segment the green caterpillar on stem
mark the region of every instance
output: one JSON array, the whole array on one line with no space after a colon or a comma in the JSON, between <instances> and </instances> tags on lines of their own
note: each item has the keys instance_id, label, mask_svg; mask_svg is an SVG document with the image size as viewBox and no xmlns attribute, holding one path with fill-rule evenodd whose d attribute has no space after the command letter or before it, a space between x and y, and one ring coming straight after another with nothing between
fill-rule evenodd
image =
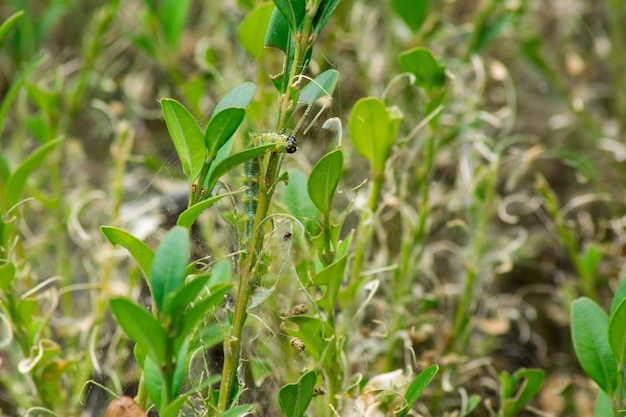
<instances>
[{"instance_id":1,"label":"green caterpillar on stem","mask_svg":"<svg viewBox=\"0 0 626 417\"><path fill-rule=\"evenodd\" d=\"M243 242L247 243L252 235L257 208L258 200L261 165L261 157L256 157L249 160L244 163L244 174L241 181L246 188L241 198L243 204L244 236ZM294 137L283 134L271 133L262 133L251 138L250 147L254 147L269 144L276 144L275 152L295 153L297 150L297 141Z\"/></svg>"}]
</instances>

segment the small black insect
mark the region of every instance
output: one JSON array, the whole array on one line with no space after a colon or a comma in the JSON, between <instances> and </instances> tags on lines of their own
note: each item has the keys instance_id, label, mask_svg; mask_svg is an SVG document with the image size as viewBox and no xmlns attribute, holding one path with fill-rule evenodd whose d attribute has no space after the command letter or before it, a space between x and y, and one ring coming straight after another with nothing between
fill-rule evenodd
<instances>
[{"instance_id":1,"label":"small black insect","mask_svg":"<svg viewBox=\"0 0 626 417\"><path fill-rule=\"evenodd\" d=\"M283 236L283 240L285 241L289 241L291 238L292 237L292 233L290 232L286 232Z\"/></svg>"},{"instance_id":2,"label":"small black insect","mask_svg":"<svg viewBox=\"0 0 626 417\"><path fill-rule=\"evenodd\" d=\"M289 136L286 141L287 145L285 146L285 150L286 152L291 154L296 152L298 148L297 145L297 141L295 137L291 136Z\"/></svg>"}]
</instances>

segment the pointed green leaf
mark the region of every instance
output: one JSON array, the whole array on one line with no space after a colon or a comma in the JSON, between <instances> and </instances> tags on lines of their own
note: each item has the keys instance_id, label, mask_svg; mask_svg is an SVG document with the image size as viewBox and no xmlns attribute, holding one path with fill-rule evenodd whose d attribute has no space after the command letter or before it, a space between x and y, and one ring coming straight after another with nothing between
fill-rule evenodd
<instances>
[{"instance_id":1,"label":"pointed green leaf","mask_svg":"<svg viewBox=\"0 0 626 417\"><path fill-rule=\"evenodd\" d=\"M3 22L0 26L0 47L2 47L4 41L9 32L19 19L24 15L24 11L20 10L12 15Z\"/></svg>"},{"instance_id":2,"label":"pointed green leaf","mask_svg":"<svg viewBox=\"0 0 626 417\"><path fill-rule=\"evenodd\" d=\"M244 108L236 107L228 107L215 114L210 120L205 133L205 142L208 153L209 160L212 160L217 152L235 132L243 120L246 112Z\"/></svg>"},{"instance_id":3,"label":"pointed green leaf","mask_svg":"<svg viewBox=\"0 0 626 417\"><path fill-rule=\"evenodd\" d=\"M179 226L177 226L169 231L157 249L152 264L151 273L152 295L158 311L163 314L170 315L168 302L170 295L173 295L181 286L184 283L186 266L189 260L190 252L190 247L188 230Z\"/></svg>"},{"instance_id":4,"label":"pointed green leaf","mask_svg":"<svg viewBox=\"0 0 626 417\"><path fill-rule=\"evenodd\" d=\"M197 302L185 312L182 318L179 333L177 337L177 344L184 340L194 329L199 321L206 316L209 311L223 302L225 296L233 285L230 284L221 284L210 288L211 294L205 298Z\"/></svg>"},{"instance_id":5,"label":"pointed green leaf","mask_svg":"<svg viewBox=\"0 0 626 417\"><path fill-rule=\"evenodd\" d=\"M261 156L261 155L276 148L276 144L267 144L256 147L248 148L241 152L239 152L219 161L217 159L213 163L205 184L205 188L211 191L219 179L219 178L234 168L255 157Z\"/></svg>"},{"instance_id":6,"label":"pointed green leaf","mask_svg":"<svg viewBox=\"0 0 626 417\"><path fill-rule=\"evenodd\" d=\"M165 332L157 320L150 313L140 306L125 298L117 297L109 301L110 310L117 322L131 340L138 344L142 345L148 355L155 363L160 364L165 363L166 359L166 348L167 338Z\"/></svg>"},{"instance_id":7,"label":"pointed green leaf","mask_svg":"<svg viewBox=\"0 0 626 417\"><path fill-rule=\"evenodd\" d=\"M415 377L407 389L405 396L406 405L398 412L393 415L401 417L406 417L413 406L430 383L439 369L438 365L431 365Z\"/></svg>"},{"instance_id":8,"label":"pointed green leaf","mask_svg":"<svg viewBox=\"0 0 626 417\"><path fill-rule=\"evenodd\" d=\"M613 298L610 312L612 313L621 302L622 300L626 299L626 278L622 278L622 279L619 284L615 294Z\"/></svg>"},{"instance_id":9,"label":"pointed green leaf","mask_svg":"<svg viewBox=\"0 0 626 417\"><path fill-rule=\"evenodd\" d=\"M316 38L325 26L339 3L339 0L326 0L322 1L313 21L313 32Z\"/></svg>"},{"instance_id":10,"label":"pointed green leaf","mask_svg":"<svg viewBox=\"0 0 626 417\"><path fill-rule=\"evenodd\" d=\"M28 178L33 171L41 165L45 158L63 139L57 139L42 146L32 153L23 161L21 163L11 175L7 181L6 186L7 204L10 208L20 200L22 192Z\"/></svg>"},{"instance_id":11,"label":"pointed green leaf","mask_svg":"<svg viewBox=\"0 0 626 417\"><path fill-rule=\"evenodd\" d=\"M150 270L154 256L152 249L139 239L122 229L110 226L101 226L100 230L109 242L114 245L119 245L128 250L139 266L150 286Z\"/></svg>"},{"instance_id":12,"label":"pointed green leaf","mask_svg":"<svg viewBox=\"0 0 626 417\"><path fill-rule=\"evenodd\" d=\"M263 54L265 50L264 45L264 39L258 34L266 32L274 6L271 2L258 4L253 10L252 9L240 24L238 32L238 38L239 42L254 60L258 60Z\"/></svg>"},{"instance_id":13,"label":"pointed green leaf","mask_svg":"<svg viewBox=\"0 0 626 417\"><path fill-rule=\"evenodd\" d=\"M185 26L187 18L192 2L191 0L162 0L160 9L159 10L159 19L168 43L173 49L178 46L181 34Z\"/></svg>"},{"instance_id":14,"label":"pointed green leaf","mask_svg":"<svg viewBox=\"0 0 626 417\"><path fill-rule=\"evenodd\" d=\"M626 364L626 299L623 299L618 305L611 315L609 320L608 329L608 337L610 346L613 353L619 364Z\"/></svg>"},{"instance_id":15,"label":"pointed green leaf","mask_svg":"<svg viewBox=\"0 0 626 417\"><path fill-rule=\"evenodd\" d=\"M174 99L164 98L160 101L166 125L181 163L183 172L190 181L194 181L199 174L206 159L206 150L204 136L200 127L196 121L186 108Z\"/></svg>"},{"instance_id":16,"label":"pointed green leaf","mask_svg":"<svg viewBox=\"0 0 626 417\"><path fill-rule=\"evenodd\" d=\"M288 171L289 177L289 181L281 194L281 201L294 216L303 224L308 233L314 236L320 233L320 226L317 219L318 211L315 205L311 199L307 191L307 176L301 171L295 170Z\"/></svg>"},{"instance_id":17,"label":"pointed green leaf","mask_svg":"<svg viewBox=\"0 0 626 417\"><path fill-rule=\"evenodd\" d=\"M210 278L210 274L206 274L195 278L185 283L178 290L174 295L171 302L171 313L174 320L181 318L184 311L198 296L205 287Z\"/></svg>"},{"instance_id":18,"label":"pointed green leaf","mask_svg":"<svg viewBox=\"0 0 626 417\"><path fill-rule=\"evenodd\" d=\"M40 55L35 58L19 75L11 84L7 92L5 93L0 106L0 132L3 132L3 125L9 108L21 87L27 79L46 58L46 55Z\"/></svg>"},{"instance_id":19,"label":"pointed green leaf","mask_svg":"<svg viewBox=\"0 0 626 417\"><path fill-rule=\"evenodd\" d=\"M317 378L317 372L313 370L303 375L298 381L297 383L284 385L279 391L278 395L280 407L287 417L303 417L306 410L313 397L315 385Z\"/></svg>"},{"instance_id":20,"label":"pointed green leaf","mask_svg":"<svg viewBox=\"0 0 626 417\"><path fill-rule=\"evenodd\" d=\"M335 307L335 303L339 289L341 285L347 265L348 256L346 254L333 263L329 265L316 274L312 279L313 284L324 287L327 287L322 296L316 303L327 312L333 311Z\"/></svg>"},{"instance_id":21,"label":"pointed green leaf","mask_svg":"<svg viewBox=\"0 0 626 417\"><path fill-rule=\"evenodd\" d=\"M188 208L180 214L177 220L177 225L189 229L197 218L203 212L209 207L221 199L227 196L233 195L238 193L241 191L232 191L234 192L223 193L207 199L195 204Z\"/></svg>"},{"instance_id":22,"label":"pointed green leaf","mask_svg":"<svg viewBox=\"0 0 626 417\"><path fill-rule=\"evenodd\" d=\"M578 299L572 304L571 319L572 335L575 351L583 369L598 385L606 394L613 395L616 387L617 375L617 363L610 346L607 334L608 318L602 309L590 299L584 297Z\"/></svg>"},{"instance_id":23,"label":"pointed green leaf","mask_svg":"<svg viewBox=\"0 0 626 417\"><path fill-rule=\"evenodd\" d=\"M310 198L319 210L326 216L329 214L333 198L343 170L343 153L341 149L336 149L322 157L313 168L309 177L307 188Z\"/></svg>"}]
</instances>

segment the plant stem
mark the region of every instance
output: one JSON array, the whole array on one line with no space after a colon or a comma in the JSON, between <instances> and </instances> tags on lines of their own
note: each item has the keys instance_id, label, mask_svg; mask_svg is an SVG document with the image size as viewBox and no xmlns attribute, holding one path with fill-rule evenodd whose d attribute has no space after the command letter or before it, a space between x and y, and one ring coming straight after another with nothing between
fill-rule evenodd
<instances>
[{"instance_id":1,"label":"plant stem","mask_svg":"<svg viewBox=\"0 0 626 417\"><path fill-rule=\"evenodd\" d=\"M255 267L263 244L265 234L262 226L268 212L271 200L282 162L283 155L279 153L270 153L268 165L266 172L260 179L260 188L259 199L250 241L240 269L240 278L231 331L224 340L224 360L218 404L218 413L222 413L229 408L232 389L233 389L241 356L241 344L244 325L247 317L247 306L255 283L258 279Z\"/></svg>"},{"instance_id":2,"label":"plant stem","mask_svg":"<svg viewBox=\"0 0 626 417\"><path fill-rule=\"evenodd\" d=\"M477 275L481 272L481 268L484 246L484 239L487 225L493 210L493 203L495 196L498 165L499 161L496 158L486 173L486 177L483 184L476 184L476 187L481 187L484 191L484 196L470 208L471 229L470 246L470 256L465 267L466 275L463 290L455 315L452 336L448 345L449 350L459 346L463 341L468 319L471 315L471 306L474 295ZM473 199L479 199L475 190Z\"/></svg>"}]
</instances>

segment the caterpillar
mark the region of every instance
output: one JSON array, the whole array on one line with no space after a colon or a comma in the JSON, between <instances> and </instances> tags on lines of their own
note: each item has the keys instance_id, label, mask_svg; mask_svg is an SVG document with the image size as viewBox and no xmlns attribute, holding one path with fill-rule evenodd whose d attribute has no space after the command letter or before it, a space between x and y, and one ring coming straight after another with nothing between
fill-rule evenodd
<instances>
[{"instance_id":1,"label":"caterpillar","mask_svg":"<svg viewBox=\"0 0 626 417\"><path fill-rule=\"evenodd\" d=\"M258 200L261 165L261 157L256 157L244 162L244 174L240 181L247 187L241 198L244 212L243 218L244 224L244 242L248 241L252 235L257 208ZM264 133L250 137L250 147L255 147L270 144L277 144L273 152L285 152L291 154L297 152L297 141L295 137L282 134L272 133Z\"/></svg>"}]
</instances>

